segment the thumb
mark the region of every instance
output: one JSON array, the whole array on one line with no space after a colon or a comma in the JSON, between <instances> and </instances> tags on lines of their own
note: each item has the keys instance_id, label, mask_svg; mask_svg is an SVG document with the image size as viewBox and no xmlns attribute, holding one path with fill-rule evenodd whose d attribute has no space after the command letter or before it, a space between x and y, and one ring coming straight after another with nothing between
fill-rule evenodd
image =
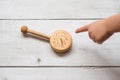
<instances>
[{"instance_id":1,"label":"thumb","mask_svg":"<svg viewBox=\"0 0 120 80\"><path fill-rule=\"evenodd\" d=\"M90 26L86 25L82 27L75 30L77 31L75 31L76 33L88 31L88 27Z\"/></svg>"}]
</instances>

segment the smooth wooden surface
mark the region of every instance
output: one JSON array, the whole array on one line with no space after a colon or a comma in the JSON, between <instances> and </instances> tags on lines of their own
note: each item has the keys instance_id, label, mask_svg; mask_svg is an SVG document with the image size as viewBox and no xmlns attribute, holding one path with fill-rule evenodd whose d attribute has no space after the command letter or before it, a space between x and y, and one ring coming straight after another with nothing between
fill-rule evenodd
<instances>
[{"instance_id":1,"label":"smooth wooden surface","mask_svg":"<svg viewBox=\"0 0 120 80\"><path fill-rule=\"evenodd\" d=\"M0 80L19 80L23 79L30 80L67 80L65 79L74 80L72 79L79 80L120 80L120 44L119 46L120 40L120 33L117 33L112 36L109 40L105 41L105 43L101 45L95 43L91 40L89 38L87 32L83 33L77 34L74 33L75 29L84 25L109 16L120 12L120 0L65 0L1 0L0 3ZM20 30L22 25L26 25L30 27L31 29L45 33L49 35L53 33L56 30L62 29L67 31L72 35L73 39L73 43L71 51L70 51L65 55L58 55L52 50L48 41L45 41L35 36L31 35L23 35Z\"/></svg>"},{"instance_id":2,"label":"smooth wooden surface","mask_svg":"<svg viewBox=\"0 0 120 80\"><path fill-rule=\"evenodd\" d=\"M38 32L34 30L29 29L27 26L22 26L21 28L21 32L26 35L28 33L38 36L42 38L48 39L49 41L50 37L50 36L40 32L41 31Z\"/></svg>"}]
</instances>

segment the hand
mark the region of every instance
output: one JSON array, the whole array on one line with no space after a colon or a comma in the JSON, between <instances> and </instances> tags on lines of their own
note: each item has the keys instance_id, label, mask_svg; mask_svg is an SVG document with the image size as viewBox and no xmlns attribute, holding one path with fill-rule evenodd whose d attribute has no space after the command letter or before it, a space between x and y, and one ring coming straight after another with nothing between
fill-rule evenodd
<instances>
[{"instance_id":1,"label":"hand","mask_svg":"<svg viewBox=\"0 0 120 80\"><path fill-rule=\"evenodd\" d=\"M104 20L100 20L102 21L97 21L90 24L84 26L80 28L79 28L75 31L76 33L88 31L89 35L90 38L95 42L101 44L113 34L114 33L109 32L109 28L106 24L106 21Z\"/></svg>"}]
</instances>

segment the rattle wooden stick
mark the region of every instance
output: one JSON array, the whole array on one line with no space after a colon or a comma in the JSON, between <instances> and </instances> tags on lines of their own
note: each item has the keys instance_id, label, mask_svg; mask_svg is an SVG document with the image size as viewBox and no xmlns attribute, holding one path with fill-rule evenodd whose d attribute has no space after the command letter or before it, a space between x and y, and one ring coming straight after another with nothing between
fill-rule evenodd
<instances>
[{"instance_id":1,"label":"rattle wooden stick","mask_svg":"<svg viewBox=\"0 0 120 80\"><path fill-rule=\"evenodd\" d=\"M33 30L28 29L28 27L26 26L22 26L21 28L21 32L25 33L29 33L34 34L47 39L50 39L50 36L47 35Z\"/></svg>"}]
</instances>

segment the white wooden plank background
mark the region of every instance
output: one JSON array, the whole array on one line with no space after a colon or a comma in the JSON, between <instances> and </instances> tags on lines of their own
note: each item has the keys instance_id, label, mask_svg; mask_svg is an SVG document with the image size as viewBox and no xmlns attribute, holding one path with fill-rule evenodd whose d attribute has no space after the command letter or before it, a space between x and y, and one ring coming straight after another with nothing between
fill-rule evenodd
<instances>
[{"instance_id":1,"label":"white wooden plank background","mask_svg":"<svg viewBox=\"0 0 120 80\"><path fill-rule=\"evenodd\" d=\"M65 79L74 80L72 79L79 80L119 80L120 78L120 44L119 46L120 40L120 33L115 34L108 40L103 44L99 45L90 40L86 32L85 33L75 34L74 31L77 28L100 19L105 18L112 15L120 12L120 0L65 0L1 0L0 3L0 59L0 80L19 80L23 79L32 80L51 80L55 79L60 80L67 80ZM26 25L35 30L40 31L47 34L51 34L53 32L58 29L62 29L66 30L72 35L73 39L73 45L71 51L69 52L65 55L61 56L54 53L50 46L48 42L43 41L40 39L29 35L23 36L21 32L20 33L20 28L22 25Z\"/></svg>"},{"instance_id":2,"label":"white wooden plank background","mask_svg":"<svg viewBox=\"0 0 120 80\"><path fill-rule=\"evenodd\" d=\"M87 33L75 34L75 32L74 32L76 28L85 24L87 24L94 21L95 20L36 20L1 20L0 23L1 27L0 32L1 32L0 37L1 35L0 44L0 50L1 52L0 56L0 60L1 66L32 66L39 66L37 65L44 66L82 66L80 65L84 66L88 65L89 66L120 66L120 49L119 51L120 45L118 45L118 44L120 40L119 36L120 36L119 32L114 35L107 41L104 44L100 45L95 43L91 40L89 38ZM21 26L25 24L30 28L50 35L53 32L58 29L62 29L66 30L72 35L73 39L73 45L71 51L64 55L62 57L53 52L48 42L43 41L30 36L24 37L20 30L21 30ZM39 58L42 61L38 62ZM21 62L22 60L22 64Z\"/></svg>"},{"instance_id":3,"label":"white wooden plank background","mask_svg":"<svg viewBox=\"0 0 120 80\"><path fill-rule=\"evenodd\" d=\"M90 18L104 18L109 16L120 12L120 0L89 0L23 0L1 0L0 3L0 10L1 10L0 14L0 18L3 19L66 19L71 19Z\"/></svg>"},{"instance_id":4,"label":"white wooden plank background","mask_svg":"<svg viewBox=\"0 0 120 80\"><path fill-rule=\"evenodd\" d=\"M119 74L120 76L120 69L118 68L113 68L107 69L109 68L95 69L79 68L13 68L15 69L11 68L3 68L1 69L0 70L0 79L3 80L24 80L22 79L29 80L64 80L68 79L69 80L74 80L72 79L77 80L118 80L120 79Z\"/></svg>"}]
</instances>

